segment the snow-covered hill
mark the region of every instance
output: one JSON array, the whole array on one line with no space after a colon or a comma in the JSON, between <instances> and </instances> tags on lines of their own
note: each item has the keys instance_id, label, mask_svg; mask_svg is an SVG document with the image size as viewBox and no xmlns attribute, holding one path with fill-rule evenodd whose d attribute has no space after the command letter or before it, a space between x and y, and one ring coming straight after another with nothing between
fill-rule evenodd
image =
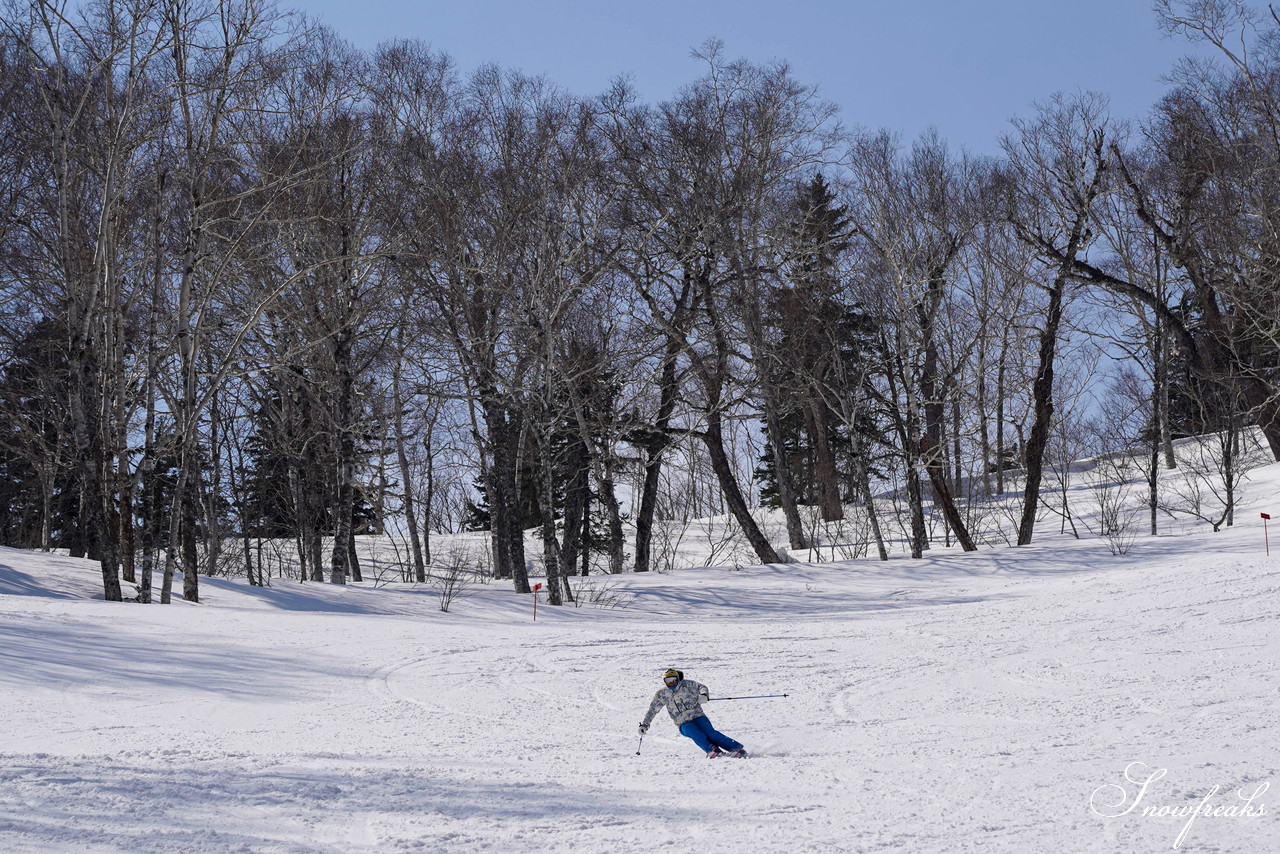
<instances>
[{"instance_id":1,"label":"snow-covered hill","mask_svg":"<svg viewBox=\"0 0 1280 854\"><path fill-rule=\"evenodd\" d=\"M201 605L147 606L101 602L96 566L69 558L0 549L0 851L9 852L673 852L987 851L1068 852L1219 851L1280 852L1280 618L1280 550L1266 558L1259 511L1280 512L1280 465L1254 470L1235 528L1137 539L1126 556L1114 556L1104 539L1066 537L1050 522L1032 547L932 552L926 559L698 569L620 578L611 594L628 607L538 608L500 583L478 587L443 614L431 589L303 584L276 579L268 590L225 580L206 580ZM708 761L661 715L637 752L637 725L667 666L678 666L722 696L788 693L788 698L715 702L706 708L717 727L748 745L752 759Z\"/></svg>"}]
</instances>

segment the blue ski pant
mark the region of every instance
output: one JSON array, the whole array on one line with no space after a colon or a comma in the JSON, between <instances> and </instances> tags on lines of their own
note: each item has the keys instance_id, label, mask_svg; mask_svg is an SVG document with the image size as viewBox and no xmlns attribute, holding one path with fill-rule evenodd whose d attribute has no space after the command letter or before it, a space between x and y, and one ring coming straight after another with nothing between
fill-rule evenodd
<instances>
[{"instance_id":1,"label":"blue ski pant","mask_svg":"<svg viewBox=\"0 0 1280 854\"><path fill-rule=\"evenodd\" d=\"M712 725L708 718L704 715L680 725L679 730L681 734L691 739L705 752L710 752L713 746L719 746L722 750L731 751L742 749L743 745L735 740L717 731Z\"/></svg>"}]
</instances>

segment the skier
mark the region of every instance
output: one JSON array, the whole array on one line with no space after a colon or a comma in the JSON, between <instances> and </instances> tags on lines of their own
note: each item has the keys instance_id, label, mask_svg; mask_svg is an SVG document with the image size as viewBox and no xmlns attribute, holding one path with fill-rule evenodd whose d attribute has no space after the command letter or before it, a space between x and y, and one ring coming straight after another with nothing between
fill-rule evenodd
<instances>
[{"instance_id":1,"label":"skier","mask_svg":"<svg viewBox=\"0 0 1280 854\"><path fill-rule=\"evenodd\" d=\"M668 668L663 677L665 687L658 690L639 728L641 736L646 733L652 720L661 707L665 707L682 734L692 740L706 753L708 758L716 758L725 754L738 758L746 758L746 752L742 744L722 734L715 729L701 708L701 703L710 699L707 687L693 680L686 680L682 671Z\"/></svg>"}]
</instances>

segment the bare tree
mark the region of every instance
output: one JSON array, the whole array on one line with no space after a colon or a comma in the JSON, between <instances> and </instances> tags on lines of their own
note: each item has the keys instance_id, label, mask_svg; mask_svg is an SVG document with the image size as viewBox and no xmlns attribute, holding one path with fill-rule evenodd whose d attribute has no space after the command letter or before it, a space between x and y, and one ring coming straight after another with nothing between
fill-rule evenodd
<instances>
[{"instance_id":1,"label":"bare tree","mask_svg":"<svg viewBox=\"0 0 1280 854\"><path fill-rule=\"evenodd\" d=\"M656 421L639 433L649 438L645 502L656 485L680 379L687 399L697 410L698 424L687 429L703 443L726 502L759 561L776 562L779 557L754 520L727 449L725 420L742 405L745 391L737 381L747 363L740 349L763 291L760 283L777 267L776 220L784 199L798 178L821 161L830 146L831 107L792 79L786 66L761 67L744 62L727 62L721 44L709 41L697 55L707 63L708 73L648 119L650 134L619 155L637 189L638 201L649 214L647 233L658 250L629 267L652 321L666 341L660 364L660 401ZM656 175L644 168L644 157L658 169ZM634 128L643 120L633 115L626 117Z\"/></svg>"},{"instance_id":2,"label":"bare tree","mask_svg":"<svg viewBox=\"0 0 1280 854\"><path fill-rule=\"evenodd\" d=\"M116 502L118 482L127 484L130 475L126 441L129 411L125 375L126 312L131 296L128 282L140 278L137 228L149 188L147 165L164 122L158 67L169 42L152 3L121 3L70 12L62 3L15 4L4 14L7 50L31 123L11 122L8 128L27 137L9 140L27 154L19 165L41 170L48 179L29 185L34 191L7 236L25 240L25 252L5 257L17 263L9 275L29 281L32 294L46 303L48 313L64 318L70 392L67 399L81 499L77 529L81 542L71 548L101 561L106 599L120 600L119 568L122 561L122 516ZM49 284L63 282L62 293L50 293ZM131 557L124 562L131 575Z\"/></svg>"},{"instance_id":3,"label":"bare tree","mask_svg":"<svg viewBox=\"0 0 1280 854\"><path fill-rule=\"evenodd\" d=\"M880 319L885 387L882 399L892 416L902 451L911 513L911 555L919 558L927 546L920 469L928 475L936 504L942 508L947 523L965 550L976 549L956 503L945 465L945 397L951 382L943 371L940 327L947 298L962 253L985 214L981 192L985 179L978 164L965 159L953 161L942 142L933 134L918 141L907 158L899 158L896 141L885 132L860 138L851 156L857 190L852 217L868 258L868 277L878 280L873 309ZM956 359L950 367L954 373L964 360Z\"/></svg>"},{"instance_id":4,"label":"bare tree","mask_svg":"<svg viewBox=\"0 0 1280 854\"><path fill-rule=\"evenodd\" d=\"M1005 139L1014 199L1010 218L1021 239L1048 259L1044 274L1049 282L1042 284L1047 296L1043 324L1039 334L1038 366L1032 391L1034 409L1032 426L1025 450L1026 479L1021 517L1018 528L1018 545L1028 545L1033 537L1045 455L1054 412L1054 369L1067 293L1075 261L1084 255L1092 239L1096 206L1100 198L1112 189L1110 144L1115 130L1106 114L1106 101L1094 94L1071 100L1056 96L1040 109L1036 119L1015 121L1017 136Z\"/></svg>"}]
</instances>

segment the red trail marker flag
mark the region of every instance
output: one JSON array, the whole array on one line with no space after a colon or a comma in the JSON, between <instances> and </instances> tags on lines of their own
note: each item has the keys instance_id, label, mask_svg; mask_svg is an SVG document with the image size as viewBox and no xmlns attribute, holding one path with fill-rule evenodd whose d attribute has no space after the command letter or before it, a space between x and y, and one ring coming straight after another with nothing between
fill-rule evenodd
<instances>
[{"instance_id":1,"label":"red trail marker flag","mask_svg":"<svg viewBox=\"0 0 1280 854\"><path fill-rule=\"evenodd\" d=\"M533 599L533 620L536 621L537 599L537 592L542 589L543 585L542 582L534 585L532 589Z\"/></svg>"}]
</instances>

